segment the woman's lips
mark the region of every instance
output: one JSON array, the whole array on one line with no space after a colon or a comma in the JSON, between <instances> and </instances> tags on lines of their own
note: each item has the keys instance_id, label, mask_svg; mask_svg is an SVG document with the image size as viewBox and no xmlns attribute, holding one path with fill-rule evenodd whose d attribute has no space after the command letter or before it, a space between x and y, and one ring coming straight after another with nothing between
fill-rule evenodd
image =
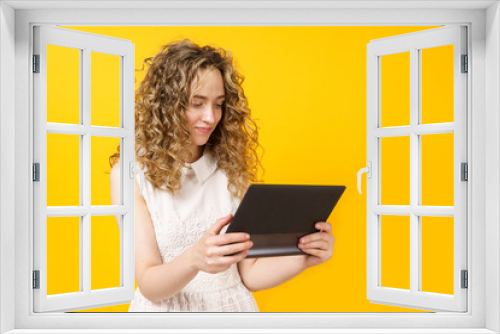
<instances>
[{"instance_id":1,"label":"woman's lips","mask_svg":"<svg viewBox=\"0 0 500 334\"><path fill-rule=\"evenodd\" d=\"M209 133L211 132L211 128L197 127L194 128L201 132L205 133Z\"/></svg>"}]
</instances>

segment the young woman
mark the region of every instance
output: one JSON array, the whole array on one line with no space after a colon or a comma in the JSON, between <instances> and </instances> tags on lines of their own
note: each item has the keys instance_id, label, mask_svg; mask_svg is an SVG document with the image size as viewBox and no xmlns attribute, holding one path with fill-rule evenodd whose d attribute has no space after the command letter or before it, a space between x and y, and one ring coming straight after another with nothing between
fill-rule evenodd
<instances>
[{"instance_id":1,"label":"young woman","mask_svg":"<svg viewBox=\"0 0 500 334\"><path fill-rule=\"evenodd\" d=\"M249 235L244 233L223 234L251 181L257 181L257 168L260 163L256 153L258 132L252 119L242 87L243 77L233 68L231 56L223 50L207 46L201 47L185 40L164 46L157 55L144 61L150 67L136 94L136 160L146 175L144 194L139 195L137 179L135 197L135 275L138 286L129 310L133 312L202 311L216 312L233 311L250 312L259 310L250 292L277 286L310 267L331 259L334 239L331 234L331 224L319 221L316 226L319 231L300 239L299 246L307 255L250 259L244 259L252 245ZM119 152L111 157L111 199L113 204L119 204Z\"/></svg>"}]
</instances>

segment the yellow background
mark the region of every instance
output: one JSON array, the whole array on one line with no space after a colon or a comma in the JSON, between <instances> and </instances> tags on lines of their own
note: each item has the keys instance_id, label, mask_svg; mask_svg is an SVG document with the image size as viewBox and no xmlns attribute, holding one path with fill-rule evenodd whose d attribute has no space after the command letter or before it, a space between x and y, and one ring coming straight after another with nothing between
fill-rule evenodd
<instances>
[{"instance_id":1,"label":"yellow background","mask_svg":"<svg viewBox=\"0 0 500 334\"><path fill-rule=\"evenodd\" d=\"M330 218L336 240L333 258L326 263L310 269L280 287L253 293L262 312L403 312L416 310L373 304L366 299L366 194L357 194L356 172L366 165L366 45L370 40L427 29L431 27L277 27L68 27L77 30L131 40L135 45L135 69L141 69L144 58L155 55L161 46L175 40L190 38L197 44L219 46L233 53L236 67L246 78L243 85L254 117L259 127L260 141L264 149L264 183L346 185L347 189ZM452 294L453 246L453 218L430 218L423 221L423 290ZM78 51L51 46L49 56L48 99L48 121L78 123L78 72L68 70L72 65L78 67ZM423 83L429 88L423 90L424 123L453 121L453 74L449 65L451 46L423 52ZM78 219L69 217L67 227L59 220L50 223L48 240L49 294L78 290L78 266L74 264L78 254ZM424 194L423 203L430 205L453 205L453 191L442 191L442 187L452 187L453 138L448 135L436 135L424 140L422 183ZM48 205L74 205L79 202L78 163L78 139L51 138L48 144L49 172ZM382 220L382 285L405 288L409 286L409 238L408 217L384 216ZM405 54L384 57L382 64L382 126L407 125L409 120L409 64ZM92 221L92 288L116 286L119 267L119 247L118 228L112 217L94 217ZM382 156L383 204L408 204L409 198L409 139L401 137L384 139ZM118 79L116 57L92 53L92 125L117 126L117 91L112 89ZM92 147L92 205L109 205L109 166L107 160L119 143L116 139L95 138ZM127 312L127 304L87 311ZM136 85L143 79L144 71L136 73Z\"/></svg>"}]
</instances>

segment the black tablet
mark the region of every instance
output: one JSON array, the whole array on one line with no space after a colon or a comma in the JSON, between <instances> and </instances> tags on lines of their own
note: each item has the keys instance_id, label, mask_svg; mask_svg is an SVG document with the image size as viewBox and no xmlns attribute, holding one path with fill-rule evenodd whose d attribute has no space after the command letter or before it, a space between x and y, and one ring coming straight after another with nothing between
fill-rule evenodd
<instances>
[{"instance_id":1,"label":"black tablet","mask_svg":"<svg viewBox=\"0 0 500 334\"><path fill-rule=\"evenodd\" d=\"M319 231L313 226L320 221L326 221L345 190L345 186L321 186L299 185L266 185L251 185L246 193L229 226L226 233L237 232L245 232L250 234L251 240L254 244L247 257L260 257L305 254L297 246L299 239L305 235Z\"/></svg>"}]
</instances>

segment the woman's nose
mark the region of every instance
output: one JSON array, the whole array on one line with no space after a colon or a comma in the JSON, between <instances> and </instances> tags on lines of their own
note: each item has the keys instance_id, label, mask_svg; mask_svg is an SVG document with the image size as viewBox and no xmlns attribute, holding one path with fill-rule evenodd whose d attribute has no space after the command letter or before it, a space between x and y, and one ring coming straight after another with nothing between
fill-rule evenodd
<instances>
[{"instance_id":1,"label":"woman's nose","mask_svg":"<svg viewBox=\"0 0 500 334\"><path fill-rule=\"evenodd\" d=\"M215 113L214 107L210 106L208 106L204 111L201 119L207 123L213 123L215 118L214 115L214 111Z\"/></svg>"}]
</instances>

